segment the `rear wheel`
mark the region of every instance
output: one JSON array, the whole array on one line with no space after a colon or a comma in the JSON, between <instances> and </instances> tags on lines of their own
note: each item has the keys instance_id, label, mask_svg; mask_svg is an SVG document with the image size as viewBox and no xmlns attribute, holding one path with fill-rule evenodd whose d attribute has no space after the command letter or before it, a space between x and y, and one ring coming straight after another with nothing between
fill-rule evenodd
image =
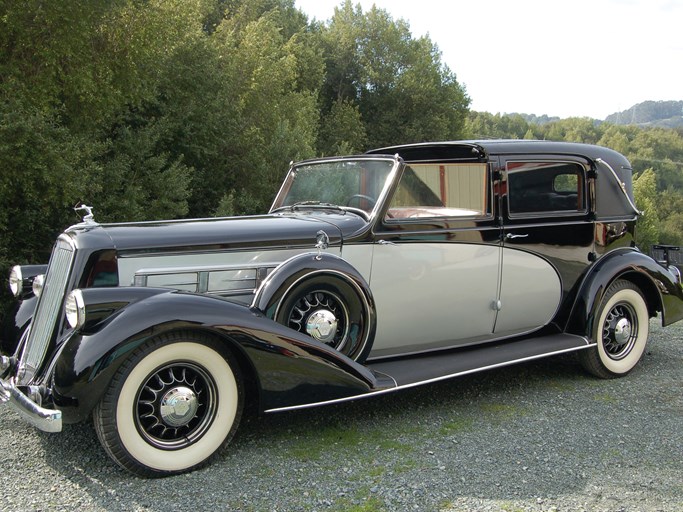
<instances>
[{"instance_id":1,"label":"rear wheel","mask_svg":"<svg viewBox=\"0 0 683 512\"><path fill-rule=\"evenodd\" d=\"M192 333L175 333L154 338L135 351L118 370L103 398L94 411L94 423L99 438L106 451L119 465L141 476L155 477L191 471L204 465L229 442L237 428L243 407L243 397L239 367L229 353L208 336Z\"/></svg>"},{"instance_id":2,"label":"rear wheel","mask_svg":"<svg viewBox=\"0 0 683 512\"><path fill-rule=\"evenodd\" d=\"M631 371L641 359L645 349L649 332L649 315L646 303L639 289L629 281L617 280L609 287L602 301L594 324L593 337L597 344L595 347L579 352L580 360L586 370L600 378L612 378L625 375Z\"/></svg>"}]
</instances>

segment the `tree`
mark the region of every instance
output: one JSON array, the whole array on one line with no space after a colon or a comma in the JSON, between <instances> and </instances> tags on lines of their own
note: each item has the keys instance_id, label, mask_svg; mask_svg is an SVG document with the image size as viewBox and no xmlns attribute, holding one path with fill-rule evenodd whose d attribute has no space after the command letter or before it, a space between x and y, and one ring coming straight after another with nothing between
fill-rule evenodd
<instances>
[{"instance_id":1,"label":"tree","mask_svg":"<svg viewBox=\"0 0 683 512\"><path fill-rule=\"evenodd\" d=\"M520 114L492 114L485 112L470 112L468 116L465 129L467 138L478 139L503 138L515 139L530 138L537 138L532 130L537 127L530 125Z\"/></svg>"},{"instance_id":2,"label":"tree","mask_svg":"<svg viewBox=\"0 0 683 512\"><path fill-rule=\"evenodd\" d=\"M394 21L386 11L374 7L364 14L360 6L354 7L349 0L337 8L330 24L320 29L327 71L321 93L321 119L327 123L334 109L337 117L340 108L356 108L365 129L367 147L379 147L401 143L460 138L463 134L463 128L469 100L464 89L457 81L454 73L442 64L439 50L427 37L413 38L407 23L402 20ZM334 149L329 142L335 138L334 127L325 126L324 135L318 142L318 150L328 154ZM341 141L349 134L341 132Z\"/></svg>"},{"instance_id":3,"label":"tree","mask_svg":"<svg viewBox=\"0 0 683 512\"><path fill-rule=\"evenodd\" d=\"M317 91L323 76L322 58L318 52L307 47L308 36L304 28L287 39L283 35L281 14L278 8L256 17L247 2L217 27L211 42L215 52L217 69L222 81L230 86L221 88L219 101L230 111L230 115L217 123L216 130L223 126L227 128L220 136L212 139L216 147L212 153L217 165L200 166L193 188L193 213L204 215L213 213L236 214L263 212L267 209L287 169L286 165L289 160L313 157L318 125Z\"/></svg>"},{"instance_id":4,"label":"tree","mask_svg":"<svg viewBox=\"0 0 683 512\"><path fill-rule=\"evenodd\" d=\"M656 176L654 170L649 168L634 179L633 187L636 205L640 209L642 213L637 222L637 241L640 248L645 252L649 252L651 245L656 244L659 240L659 219L656 205L657 197Z\"/></svg>"}]
</instances>

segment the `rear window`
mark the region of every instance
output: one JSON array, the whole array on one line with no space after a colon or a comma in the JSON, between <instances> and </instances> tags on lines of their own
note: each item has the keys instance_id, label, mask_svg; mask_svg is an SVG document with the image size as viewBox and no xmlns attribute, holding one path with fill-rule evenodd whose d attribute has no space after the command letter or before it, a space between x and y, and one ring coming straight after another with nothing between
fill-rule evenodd
<instances>
[{"instance_id":1,"label":"rear window","mask_svg":"<svg viewBox=\"0 0 683 512\"><path fill-rule=\"evenodd\" d=\"M585 200L585 180L583 167L577 163L537 161L533 162L508 162L506 167L508 187L508 207L510 216L551 212L560 213L580 213L586 211Z\"/></svg>"}]
</instances>

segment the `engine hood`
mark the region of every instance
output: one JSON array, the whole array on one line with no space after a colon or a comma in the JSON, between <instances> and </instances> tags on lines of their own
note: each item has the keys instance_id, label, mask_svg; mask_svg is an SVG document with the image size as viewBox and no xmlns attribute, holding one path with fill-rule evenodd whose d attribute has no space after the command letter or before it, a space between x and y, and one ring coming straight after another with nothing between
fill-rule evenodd
<instances>
[{"instance_id":1,"label":"engine hood","mask_svg":"<svg viewBox=\"0 0 683 512\"><path fill-rule=\"evenodd\" d=\"M317 231L324 230L328 236L331 245L340 245L345 237L362 230L368 224L365 220L351 213L328 213L317 211L312 213L278 214L228 218L163 221L117 224L79 224L66 230L76 241L78 247L84 249L98 249L111 248L120 253L147 253L159 251L168 252L193 250L204 251L248 249L275 247L289 248L315 245Z\"/></svg>"}]
</instances>

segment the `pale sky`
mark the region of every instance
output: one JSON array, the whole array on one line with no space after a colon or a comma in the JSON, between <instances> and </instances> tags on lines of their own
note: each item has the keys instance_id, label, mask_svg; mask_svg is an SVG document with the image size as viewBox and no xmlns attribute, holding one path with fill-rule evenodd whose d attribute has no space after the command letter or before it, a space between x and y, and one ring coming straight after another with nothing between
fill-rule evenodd
<instances>
[{"instance_id":1,"label":"pale sky","mask_svg":"<svg viewBox=\"0 0 683 512\"><path fill-rule=\"evenodd\" d=\"M354 5L360 3L366 13L374 4L390 13L393 19L407 20L414 38L427 34L442 52L442 60L456 75L458 82L466 87L473 110L495 113L513 112L563 117L589 117L600 119L646 100L683 100L683 0L575 0L561 2L546 0L352 0ZM343 0L295 0L295 5L313 19L328 21Z\"/></svg>"}]
</instances>

